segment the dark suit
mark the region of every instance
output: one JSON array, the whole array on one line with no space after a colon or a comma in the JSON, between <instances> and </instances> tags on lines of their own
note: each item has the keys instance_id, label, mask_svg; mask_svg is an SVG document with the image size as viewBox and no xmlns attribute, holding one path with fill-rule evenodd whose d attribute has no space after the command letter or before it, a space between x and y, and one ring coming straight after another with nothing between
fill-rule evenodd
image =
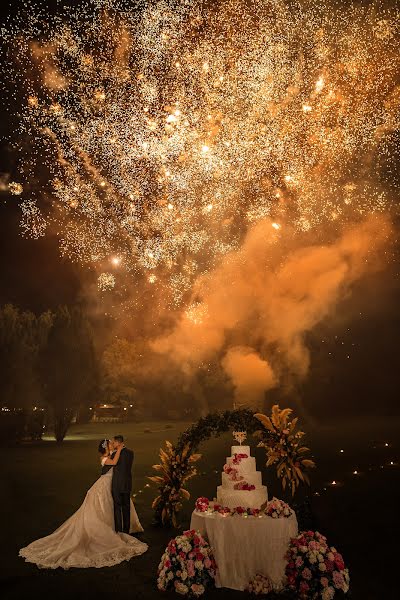
<instances>
[{"instance_id":1,"label":"dark suit","mask_svg":"<svg viewBox=\"0 0 400 600\"><path fill-rule=\"evenodd\" d=\"M130 523L130 498L132 487L132 468L134 456L133 451L123 447L118 462L114 467L112 479L112 493L114 504L114 514L115 528L116 532L120 532L129 533Z\"/></svg>"}]
</instances>

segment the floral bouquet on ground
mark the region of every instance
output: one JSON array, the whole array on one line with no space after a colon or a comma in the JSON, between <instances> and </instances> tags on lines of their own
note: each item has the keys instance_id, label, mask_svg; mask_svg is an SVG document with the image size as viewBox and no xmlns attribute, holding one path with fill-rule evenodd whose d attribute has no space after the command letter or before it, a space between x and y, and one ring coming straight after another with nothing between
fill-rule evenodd
<instances>
[{"instance_id":1,"label":"floral bouquet on ground","mask_svg":"<svg viewBox=\"0 0 400 600\"><path fill-rule=\"evenodd\" d=\"M336 597L347 593L349 589L349 573L345 565L341 554L333 547L328 546L326 538L318 532L306 531L291 540L289 549L286 556L287 560L286 572L287 582L290 589L296 592L296 597L302 599L314 599L331 600Z\"/></svg>"},{"instance_id":2,"label":"floral bouquet on ground","mask_svg":"<svg viewBox=\"0 0 400 600\"><path fill-rule=\"evenodd\" d=\"M188 530L170 541L161 559L158 569L158 576L157 585L159 590L163 591L174 589L179 594L199 597L204 593L206 588L214 584L217 568L210 546L199 533L194 530Z\"/></svg>"},{"instance_id":3,"label":"floral bouquet on ground","mask_svg":"<svg viewBox=\"0 0 400 600\"><path fill-rule=\"evenodd\" d=\"M264 510L265 514L273 518L289 518L293 513L293 512L289 505L283 501L273 497L271 501L268 502Z\"/></svg>"},{"instance_id":4,"label":"floral bouquet on ground","mask_svg":"<svg viewBox=\"0 0 400 600\"><path fill-rule=\"evenodd\" d=\"M245 589L246 592L252 593L256 595L267 595L273 591L273 586L271 580L267 576L257 573L255 577L250 581Z\"/></svg>"}]
</instances>

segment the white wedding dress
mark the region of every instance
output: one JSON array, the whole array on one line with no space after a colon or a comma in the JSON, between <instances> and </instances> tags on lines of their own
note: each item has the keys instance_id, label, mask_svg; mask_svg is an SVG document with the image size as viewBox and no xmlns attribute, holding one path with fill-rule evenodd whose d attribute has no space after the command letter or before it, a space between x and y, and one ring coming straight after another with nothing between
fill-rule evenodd
<instances>
[{"instance_id":1,"label":"white wedding dress","mask_svg":"<svg viewBox=\"0 0 400 600\"><path fill-rule=\"evenodd\" d=\"M143 554L149 548L146 544L127 534L114 532L114 511L111 487L113 468L101 476L88 491L82 504L78 510L53 533L32 543L19 551L19 555L29 562L34 563L40 568L54 569L60 567L66 569L73 567L82 568L95 567L99 568L113 566L131 558ZM133 504L131 500L131 520L130 533L143 531Z\"/></svg>"}]
</instances>

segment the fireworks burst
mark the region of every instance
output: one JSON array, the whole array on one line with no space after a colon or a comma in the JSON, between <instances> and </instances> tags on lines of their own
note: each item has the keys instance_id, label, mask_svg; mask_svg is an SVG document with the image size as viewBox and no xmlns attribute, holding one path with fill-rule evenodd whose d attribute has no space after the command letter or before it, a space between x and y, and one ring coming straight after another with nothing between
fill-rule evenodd
<instances>
[{"instance_id":1,"label":"fireworks burst","mask_svg":"<svg viewBox=\"0 0 400 600\"><path fill-rule=\"evenodd\" d=\"M23 230L35 237L45 234L47 220L59 232L61 252L74 260L92 263L101 270L106 260L135 274L142 273L150 284L166 284L173 302L180 304L197 276L214 266L220 256L238 247L249 227L266 216L272 220L271 237L286 224L299 233L340 225L371 212L386 210L388 201L382 189L376 183L376 156L387 153L387 134L398 127L399 94L394 81L399 67L397 16L377 5L373 11L363 7L334 9L322 1L288 6L278 0L245 2L238 0L209 5L194 1L127 2L108 0L86 1L69 12L42 23L37 12L31 11L28 25L13 24L8 30L25 95L22 127L31 147L23 171L29 184L45 164L52 175L51 208L44 217L35 200L23 200ZM115 279L107 272L99 276L99 289L114 287Z\"/></svg>"},{"instance_id":2,"label":"fireworks burst","mask_svg":"<svg viewBox=\"0 0 400 600\"><path fill-rule=\"evenodd\" d=\"M115 285L115 277L110 273L109 273L104 272L99 275L98 280L98 286L101 291L107 291L113 289Z\"/></svg>"}]
</instances>

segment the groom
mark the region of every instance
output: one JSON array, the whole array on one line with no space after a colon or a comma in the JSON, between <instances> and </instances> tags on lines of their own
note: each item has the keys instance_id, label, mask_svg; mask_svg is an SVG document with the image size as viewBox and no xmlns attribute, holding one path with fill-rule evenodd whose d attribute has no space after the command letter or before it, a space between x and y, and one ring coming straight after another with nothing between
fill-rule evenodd
<instances>
[{"instance_id":1,"label":"groom","mask_svg":"<svg viewBox=\"0 0 400 600\"><path fill-rule=\"evenodd\" d=\"M114 513L115 531L129 534L130 524L130 499L132 487L132 469L134 454L132 450L124 447L122 435L116 435L113 439L113 446L115 451L122 446L122 448L118 462L114 467L112 479L112 493L114 504Z\"/></svg>"}]
</instances>

